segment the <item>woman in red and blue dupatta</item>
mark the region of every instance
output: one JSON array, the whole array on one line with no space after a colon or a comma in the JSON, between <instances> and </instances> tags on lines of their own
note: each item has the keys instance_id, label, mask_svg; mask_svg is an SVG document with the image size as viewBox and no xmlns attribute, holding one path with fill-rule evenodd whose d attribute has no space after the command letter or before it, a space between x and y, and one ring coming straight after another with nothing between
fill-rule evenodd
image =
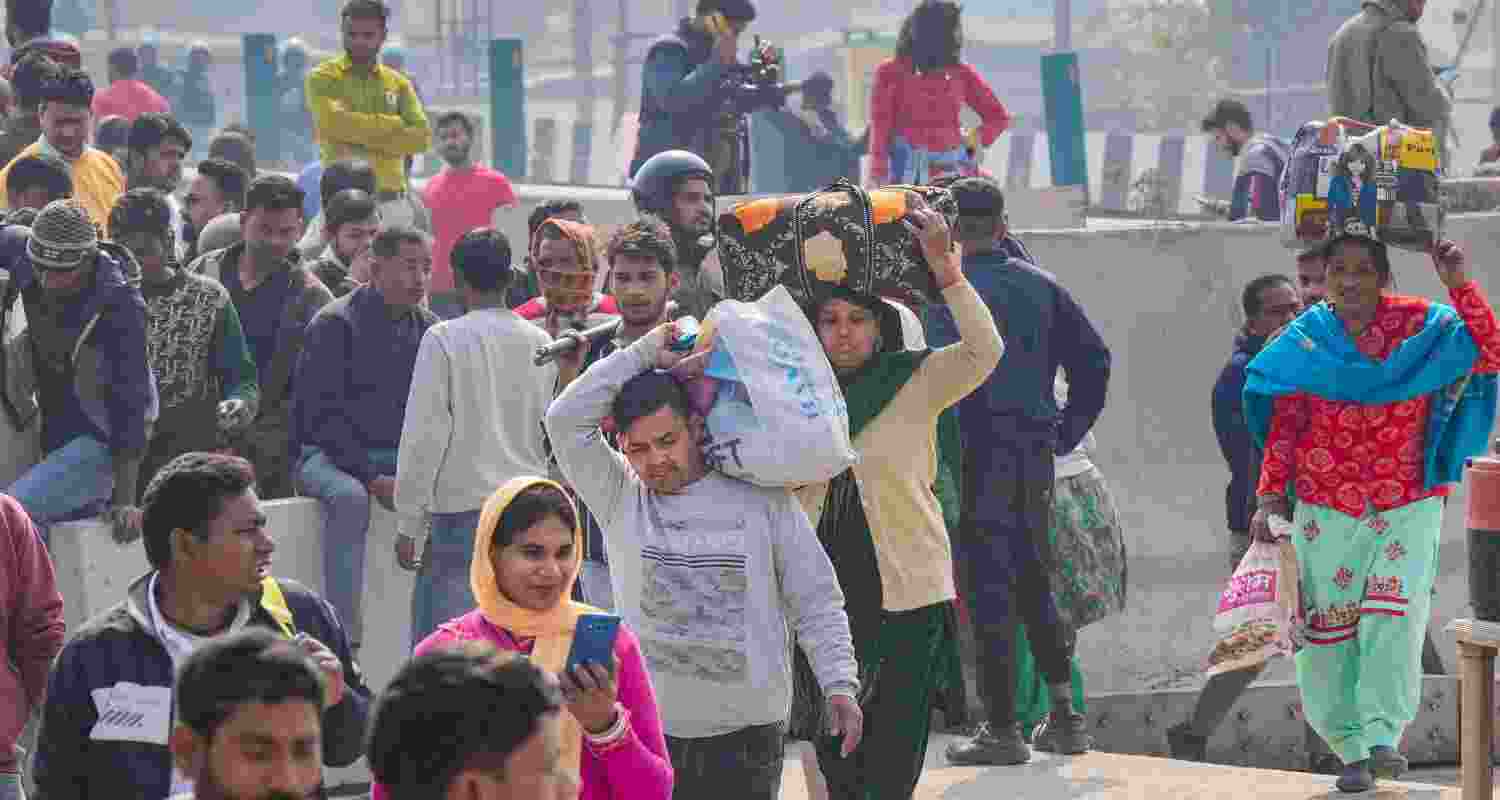
<instances>
[{"instance_id":1,"label":"woman in red and blue dupatta","mask_svg":"<svg viewBox=\"0 0 1500 800\"><path fill-rule=\"evenodd\" d=\"M1500 371L1500 325L1483 291L1468 276L1465 254L1452 241L1439 242L1431 254L1437 275L1448 290L1452 306L1391 292L1391 266L1384 243L1344 233L1327 244L1328 301L1301 314L1248 365L1244 399L1248 427L1265 453L1251 535L1269 541L1269 515L1292 518L1308 641L1296 657L1297 678L1307 720L1346 765L1336 785L1345 792L1367 791L1377 778L1397 778L1407 766L1397 747L1420 702L1422 649L1430 607L1447 485L1461 480L1464 460L1484 450L1495 418L1496 373ZM1288 512L1295 492L1295 517Z\"/></svg>"}]
</instances>

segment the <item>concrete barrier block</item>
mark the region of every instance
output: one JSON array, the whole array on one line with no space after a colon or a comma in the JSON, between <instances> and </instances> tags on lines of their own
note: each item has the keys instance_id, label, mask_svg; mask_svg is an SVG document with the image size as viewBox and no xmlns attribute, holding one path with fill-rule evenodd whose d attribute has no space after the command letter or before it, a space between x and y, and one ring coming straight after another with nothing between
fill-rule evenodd
<instances>
[{"instance_id":1,"label":"concrete barrier block","mask_svg":"<svg viewBox=\"0 0 1500 800\"><path fill-rule=\"evenodd\" d=\"M110 527L97 519L90 519L53 525L50 531L50 547L58 587L64 599L64 617L67 630L70 635L78 630L87 621L123 600L130 583L150 570L143 543L138 541L123 545L114 542Z\"/></svg>"},{"instance_id":2,"label":"concrete barrier block","mask_svg":"<svg viewBox=\"0 0 1500 800\"><path fill-rule=\"evenodd\" d=\"M1250 686L1208 742L1207 755L1211 763L1277 769L1306 769L1311 753L1327 750L1303 720L1299 691L1294 681L1270 681ZM1165 755L1169 752L1165 737L1167 729L1192 717L1198 696L1197 690L1172 689L1156 691L1105 693L1088 696L1088 723L1100 751L1148 755ZM1421 706L1402 743L1402 750L1413 764L1453 764L1457 758L1456 734L1458 682L1455 676L1424 675Z\"/></svg>"},{"instance_id":3,"label":"concrete barrier block","mask_svg":"<svg viewBox=\"0 0 1500 800\"><path fill-rule=\"evenodd\" d=\"M1104 147L1104 158L1101 174L1101 192L1098 199L1098 206L1113 211L1126 211L1131 183L1133 178L1132 165L1133 148L1134 144L1132 134L1117 131L1107 135Z\"/></svg>"}]
</instances>

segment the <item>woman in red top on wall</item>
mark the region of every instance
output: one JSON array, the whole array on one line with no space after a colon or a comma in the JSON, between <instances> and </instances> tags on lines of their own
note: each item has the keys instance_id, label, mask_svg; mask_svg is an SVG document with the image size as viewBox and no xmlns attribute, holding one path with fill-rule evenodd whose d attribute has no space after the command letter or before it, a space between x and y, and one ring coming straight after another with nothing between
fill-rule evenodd
<instances>
[{"instance_id":1,"label":"woman in red top on wall","mask_svg":"<svg viewBox=\"0 0 1500 800\"><path fill-rule=\"evenodd\" d=\"M976 131L979 146L988 147L1010 125L1010 115L975 67L960 61L963 39L959 4L951 0L924 0L905 20L900 31L896 55L878 65L873 77L869 154L871 158L870 177L872 184L926 184L946 174L976 175L978 171L977 154L972 155L966 145L966 133L960 126L960 113L965 104L974 109L983 122Z\"/></svg>"}]
</instances>

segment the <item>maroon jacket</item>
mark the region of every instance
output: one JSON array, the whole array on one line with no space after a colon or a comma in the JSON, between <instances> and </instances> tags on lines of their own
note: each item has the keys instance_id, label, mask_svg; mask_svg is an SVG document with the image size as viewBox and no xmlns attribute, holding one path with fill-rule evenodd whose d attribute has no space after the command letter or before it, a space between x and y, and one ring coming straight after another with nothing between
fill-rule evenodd
<instances>
[{"instance_id":1,"label":"maroon jacket","mask_svg":"<svg viewBox=\"0 0 1500 800\"><path fill-rule=\"evenodd\" d=\"M65 631L62 598L55 583L53 566L48 552L30 519L17 501L0 493L0 630L4 635L3 659L0 663L0 772L15 772L14 747L33 709L43 702L51 663L63 646Z\"/></svg>"}]
</instances>

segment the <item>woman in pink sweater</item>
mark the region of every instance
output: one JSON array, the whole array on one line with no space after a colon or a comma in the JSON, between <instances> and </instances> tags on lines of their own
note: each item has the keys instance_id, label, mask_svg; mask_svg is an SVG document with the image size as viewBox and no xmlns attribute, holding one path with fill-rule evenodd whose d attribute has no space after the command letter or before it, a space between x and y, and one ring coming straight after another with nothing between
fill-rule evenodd
<instances>
[{"instance_id":1,"label":"woman in pink sweater","mask_svg":"<svg viewBox=\"0 0 1500 800\"><path fill-rule=\"evenodd\" d=\"M1009 113L974 66L960 61L963 39L959 4L953 0L923 0L903 22L895 56L882 62L874 72L869 143L871 185L927 183L948 174L978 175L979 154L1010 126ZM959 120L964 105L974 109L983 123L972 133L977 142L969 142Z\"/></svg>"},{"instance_id":2,"label":"woman in pink sweater","mask_svg":"<svg viewBox=\"0 0 1500 800\"><path fill-rule=\"evenodd\" d=\"M485 641L502 650L525 653L540 667L558 673L567 701L564 712L561 763L569 765L581 784L580 800L668 800L672 797L673 775L654 694L637 637L622 624L615 641L612 677L605 665L584 665L570 674L563 674L578 615L600 611L570 599L583 556L583 538L575 505L559 485L543 478L521 477L507 482L486 501L476 530L470 580L478 608L444 624L415 648L415 655L458 642ZM383 785L374 785L373 800L388 800Z\"/></svg>"}]
</instances>

